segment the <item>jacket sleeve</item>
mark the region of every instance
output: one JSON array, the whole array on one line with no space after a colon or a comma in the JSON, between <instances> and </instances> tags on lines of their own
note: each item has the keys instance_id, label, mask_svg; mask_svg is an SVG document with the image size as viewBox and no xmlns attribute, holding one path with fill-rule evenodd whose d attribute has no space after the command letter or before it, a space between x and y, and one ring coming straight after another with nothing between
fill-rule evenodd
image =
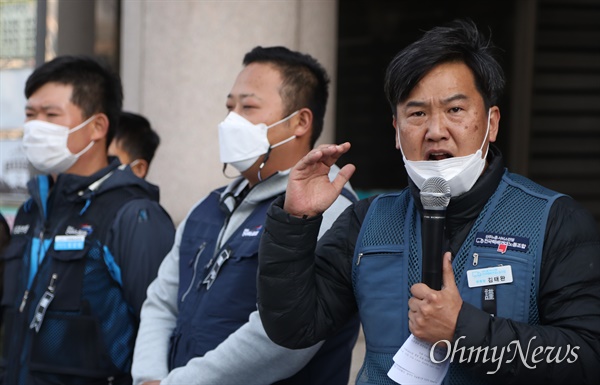
<instances>
[{"instance_id":1,"label":"jacket sleeve","mask_svg":"<svg viewBox=\"0 0 600 385\"><path fill-rule=\"evenodd\" d=\"M149 285L147 292L147 297L141 309L141 320L134 351L132 373L134 384L139 384L147 381L164 379L168 374L168 360L169 340L176 323L178 312L177 299L179 284L179 250L181 238L186 221L185 220L178 226L173 246L160 265L156 279Z\"/></svg>"},{"instance_id":2,"label":"jacket sleeve","mask_svg":"<svg viewBox=\"0 0 600 385\"><path fill-rule=\"evenodd\" d=\"M257 311L251 314L248 322L231 335L214 349L202 357L193 358L184 366L171 371L168 376L161 381L161 385L193 384L198 385L206 385L269 384L281 379L290 377L306 365L322 345L322 342L305 349L295 350L283 348L273 343L266 335Z\"/></svg>"},{"instance_id":3,"label":"jacket sleeve","mask_svg":"<svg viewBox=\"0 0 600 385\"><path fill-rule=\"evenodd\" d=\"M355 243L364 213L360 214L365 205L365 200L347 208L334 223L330 230L324 234L317 246L317 236L321 220L320 216L305 219L292 217L282 209L283 199L277 199L269 210L259 252L259 269L258 280L259 312L267 334L276 343L289 348L304 348L324 339L336 331L358 311L352 288L351 275L351 266Z\"/></svg>"},{"instance_id":4,"label":"jacket sleeve","mask_svg":"<svg viewBox=\"0 0 600 385\"><path fill-rule=\"evenodd\" d=\"M471 370L483 376L487 382L496 381L503 383L582 383L598 384L600 377L600 285L600 242L596 224L590 213L571 199L566 197L557 200L552 208L547 227L542 259L538 300L540 325L530 325L501 318L495 318L469 304L464 304L459 314L454 338L458 348L497 347L496 360L467 364ZM457 361L461 356L454 356Z\"/></svg>"},{"instance_id":5,"label":"jacket sleeve","mask_svg":"<svg viewBox=\"0 0 600 385\"><path fill-rule=\"evenodd\" d=\"M161 262L172 246L175 230L172 220L166 212L157 202L146 199L138 199L128 203L120 210L115 219L108 243L110 249L114 255L117 263L120 267L125 298L134 310L137 317L139 317L141 306L146 297L146 290L156 275Z\"/></svg>"}]
</instances>

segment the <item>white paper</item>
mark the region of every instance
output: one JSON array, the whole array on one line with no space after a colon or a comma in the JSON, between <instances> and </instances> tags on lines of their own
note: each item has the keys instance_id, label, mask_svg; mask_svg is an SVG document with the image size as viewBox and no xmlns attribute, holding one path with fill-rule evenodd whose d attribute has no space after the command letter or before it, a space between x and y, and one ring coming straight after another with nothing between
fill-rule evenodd
<instances>
[{"instance_id":1,"label":"white paper","mask_svg":"<svg viewBox=\"0 0 600 385\"><path fill-rule=\"evenodd\" d=\"M394 381L402 385L423 384L432 384L437 385L441 384L449 368L450 359L443 360L447 356L445 345L437 345L433 353L435 362L431 360L430 355L432 344L420 340L411 334L399 350L394 357L394 364L388 372L388 376ZM438 364L437 361L445 360Z\"/></svg>"}]
</instances>

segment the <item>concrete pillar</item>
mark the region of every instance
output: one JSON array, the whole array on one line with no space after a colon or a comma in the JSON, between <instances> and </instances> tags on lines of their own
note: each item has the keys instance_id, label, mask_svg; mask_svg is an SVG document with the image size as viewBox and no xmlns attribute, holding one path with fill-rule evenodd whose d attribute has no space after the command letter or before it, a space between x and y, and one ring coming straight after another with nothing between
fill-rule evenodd
<instances>
[{"instance_id":1,"label":"concrete pillar","mask_svg":"<svg viewBox=\"0 0 600 385\"><path fill-rule=\"evenodd\" d=\"M95 23L95 1L66 1L58 2L57 13L57 22L59 26L57 33L56 50L56 56L62 55L77 54L94 55Z\"/></svg>"},{"instance_id":2,"label":"concrete pillar","mask_svg":"<svg viewBox=\"0 0 600 385\"><path fill-rule=\"evenodd\" d=\"M121 73L123 77L126 109L143 114L148 118L161 137L161 143L150 169L148 180L159 185L161 189L161 202L179 224L193 204L213 189L228 182L221 172L222 165L219 161L217 125L227 114L225 106L226 96L242 66L243 55L256 46L282 45L311 54L323 64L332 78L330 97L324 131L320 142L331 142L334 137L335 74L337 47L337 0L249 0L227 1L220 0L156 1L122 0Z\"/></svg>"}]
</instances>

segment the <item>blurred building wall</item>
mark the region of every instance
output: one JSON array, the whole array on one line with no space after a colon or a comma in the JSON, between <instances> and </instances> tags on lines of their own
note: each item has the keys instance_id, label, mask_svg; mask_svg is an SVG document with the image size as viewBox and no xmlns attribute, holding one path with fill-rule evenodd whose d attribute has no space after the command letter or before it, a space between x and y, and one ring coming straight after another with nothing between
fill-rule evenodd
<instances>
[{"instance_id":1,"label":"blurred building wall","mask_svg":"<svg viewBox=\"0 0 600 385\"><path fill-rule=\"evenodd\" d=\"M335 77L337 41L337 0L309 0L197 1L155 1L121 0L121 42L120 59L125 98L124 108L147 116L161 137L161 143L151 167L148 180L161 187L161 202L177 224L183 219L193 204L213 189L228 182L221 172L222 166L219 160L217 125L226 115L225 100L241 68L244 54L256 46L282 45L310 54L319 60L330 74L332 81L324 131L320 142L331 142L334 136ZM235 174L235 170L228 168L228 173Z\"/></svg>"}]
</instances>

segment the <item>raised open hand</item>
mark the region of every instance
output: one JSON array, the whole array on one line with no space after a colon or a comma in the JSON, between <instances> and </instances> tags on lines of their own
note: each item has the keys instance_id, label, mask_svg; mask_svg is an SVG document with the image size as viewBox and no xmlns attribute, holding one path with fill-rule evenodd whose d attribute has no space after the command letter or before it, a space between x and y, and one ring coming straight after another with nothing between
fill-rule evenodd
<instances>
[{"instance_id":1,"label":"raised open hand","mask_svg":"<svg viewBox=\"0 0 600 385\"><path fill-rule=\"evenodd\" d=\"M284 210L290 214L297 217L314 216L322 213L337 199L344 185L350 178L355 170L355 166L351 164L345 165L332 182L329 178L328 174L332 165L345 153L350 149L350 143L346 142L338 145L332 144L321 145L311 151L300 160L291 170L287 187Z\"/></svg>"}]
</instances>

